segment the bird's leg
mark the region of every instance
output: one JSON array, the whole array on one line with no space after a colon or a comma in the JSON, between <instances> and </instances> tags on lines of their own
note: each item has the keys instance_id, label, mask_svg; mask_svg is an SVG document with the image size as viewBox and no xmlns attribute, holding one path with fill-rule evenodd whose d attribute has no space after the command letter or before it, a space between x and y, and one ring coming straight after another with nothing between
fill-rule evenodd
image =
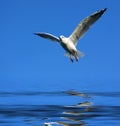
<instances>
[{"instance_id":1,"label":"bird's leg","mask_svg":"<svg viewBox=\"0 0 120 126\"><path fill-rule=\"evenodd\" d=\"M77 62L78 60L78 59L76 55L74 56L76 60Z\"/></svg>"},{"instance_id":2,"label":"bird's leg","mask_svg":"<svg viewBox=\"0 0 120 126\"><path fill-rule=\"evenodd\" d=\"M70 59L72 63L73 62L72 55L70 55Z\"/></svg>"},{"instance_id":3,"label":"bird's leg","mask_svg":"<svg viewBox=\"0 0 120 126\"><path fill-rule=\"evenodd\" d=\"M71 62L74 62L72 58L70 58Z\"/></svg>"},{"instance_id":4,"label":"bird's leg","mask_svg":"<svg viewBox=\"0 0 120 126\"><path fill-rule=\"evenodd\" d=\"M74 56L76 60L77 61L78 61L77 52L75 52Z\"/></svg>"},{"instance_id":5,"label":"bird's leg","mask_svg":"<svg viewBox=\"0 0 120 126\"><path fill-rule=\"evenodd\" d=\"M74 57L76 61L78 61L77 52L78 51L74 51L73 49L72 54Z\"/></svg>"}]
</instances>

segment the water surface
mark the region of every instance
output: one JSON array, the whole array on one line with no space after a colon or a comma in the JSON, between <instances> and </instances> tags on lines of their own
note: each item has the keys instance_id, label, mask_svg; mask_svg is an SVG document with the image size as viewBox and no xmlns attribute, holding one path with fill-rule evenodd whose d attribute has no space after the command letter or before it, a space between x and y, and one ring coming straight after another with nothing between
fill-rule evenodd
<instances>
[{"instance_id":1,"label":"water surface","mask_svg":"<svg viewBox=\"0 0 120 126\"><path fill-rule=\"evenodd\" d=\"M74 90L69 90L65 91L53 91L49 92L41 91L9 91L1 91L0 94L0 126L114 126L119 126L120 124L120 106L119 104L120 92L82 92Z\"/></svg>"}]
</instances>

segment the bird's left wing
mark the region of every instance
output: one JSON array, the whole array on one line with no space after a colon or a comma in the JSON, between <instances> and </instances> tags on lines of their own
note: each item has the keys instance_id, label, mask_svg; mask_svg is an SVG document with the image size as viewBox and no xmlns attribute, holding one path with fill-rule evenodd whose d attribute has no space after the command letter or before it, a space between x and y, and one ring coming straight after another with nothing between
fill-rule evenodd
<instances>
[{"instance_id":1,"label":"bird's left wing","mask_svg":"<svg viewBox=\"0 0 120 126\"><path fill-rule=\"evenodd\" d=\"M80 39L89 28L94 22L98 20L107 9L106 7L105 9L98 11L94 13L86 18L81 22L80 22L76 28L73 32L69 37L69 40L70 38L75 45L76 45L78 40L79 39Z\"/></svg>"},{"instance_id":2,"label":"bird's left wing","mask_svg":"<svg viewBox=\"0 0 120 126\"><path fill-rule=\"evenodd\" d=\"M48 33L34 33L34 34L39 36L53 41L60 42L60 41L59 37L53 35Z\"/></svg>"}]
</instances>

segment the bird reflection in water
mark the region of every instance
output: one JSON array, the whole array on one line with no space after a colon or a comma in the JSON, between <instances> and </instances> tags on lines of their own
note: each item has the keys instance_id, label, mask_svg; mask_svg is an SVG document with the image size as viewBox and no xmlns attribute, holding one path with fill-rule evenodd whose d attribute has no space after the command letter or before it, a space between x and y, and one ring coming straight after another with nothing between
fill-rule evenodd
<instances>
[{"instance_id":1,"label":"bird reflection in water","mask_svg":"<svg viewBox=\"0 0 120 126\"><path fill-rule=\"evenodd\" d=\"M116 126L119 126L120 122L120 108L119 104L120 92L85 92L87 93L78 92L73 90L69 90L67 91L45 92L26 92L28 91L22 92L0 92L0 101L2 101L0 105L0 126L12 126L21 125L19 124L26 126L42 126L44 123L44 126L85 126L89 125L93 126L100 126L108 123L109 126L112 124L119 124ZM29 99L38 99L39 96L40 101L38 101L33 103L32 100L29 104ZM13 97L20 100L14 101L10 101ZM55 98L55 101L50 99L51 98ZM24 101L27 101L22 104L20 104ZM43 101L45 101L45 104L43 104ZM51 103L49 101L54 102L50 104ZM60 101L63 100L63 102ZM42 103L41 101L42 98Z\"/></svg>"},{"instance_id":2,"label":"bird reflection in water","mask_svg":"<svg viewBox=\"0 0 120 126\"><path fill-rule=\"evenodd\" d=\"M53 126L57 125L64 126L84 126L86 125L86 121L85 123L84 118L86 118L89 111L90 112L91 109L90 108L92 107L93 103L88 101L85 101L83 102L78 103L80 102L76 103L78 104L64 106L64 111L61 112L61 116L60 119L61 119L60 121L50 122L45 122L44 125L47 126ZM65 91L64 93L70 96L74 96L79 97L86 98L90 97L88 95L80 92L77 92L73 90L68 90L70 91Z\"/></svg>"}]
</instances>

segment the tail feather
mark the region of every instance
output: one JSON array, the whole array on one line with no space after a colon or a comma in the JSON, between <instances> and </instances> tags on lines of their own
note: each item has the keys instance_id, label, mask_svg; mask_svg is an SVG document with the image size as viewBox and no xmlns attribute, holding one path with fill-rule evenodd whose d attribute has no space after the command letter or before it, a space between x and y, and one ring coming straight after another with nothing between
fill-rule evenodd
<instances>
[{"instance_id":1,"label":"tail feather","mask_svg":"<svg viewBox=\"0 0 120 126\"><path fill-rule=\"evenodd\" d=\"M82 58L84 55L84 53L78 50L77 52L77 56L78 58Z\"/></svg>"},{"instance_id":2,"label":"tail feather","mask_svg":"<svg viewBox=\"0 0 120 126\"><path fill-rule=\"evenodd\" d=\"M80 51L77 51L77 58L82 58L84 55L84 53ZM65 56L70 58L70 56L73 60L75 57L68 52L67 53L66 51Z\"/></svg>"}]
</instances>

